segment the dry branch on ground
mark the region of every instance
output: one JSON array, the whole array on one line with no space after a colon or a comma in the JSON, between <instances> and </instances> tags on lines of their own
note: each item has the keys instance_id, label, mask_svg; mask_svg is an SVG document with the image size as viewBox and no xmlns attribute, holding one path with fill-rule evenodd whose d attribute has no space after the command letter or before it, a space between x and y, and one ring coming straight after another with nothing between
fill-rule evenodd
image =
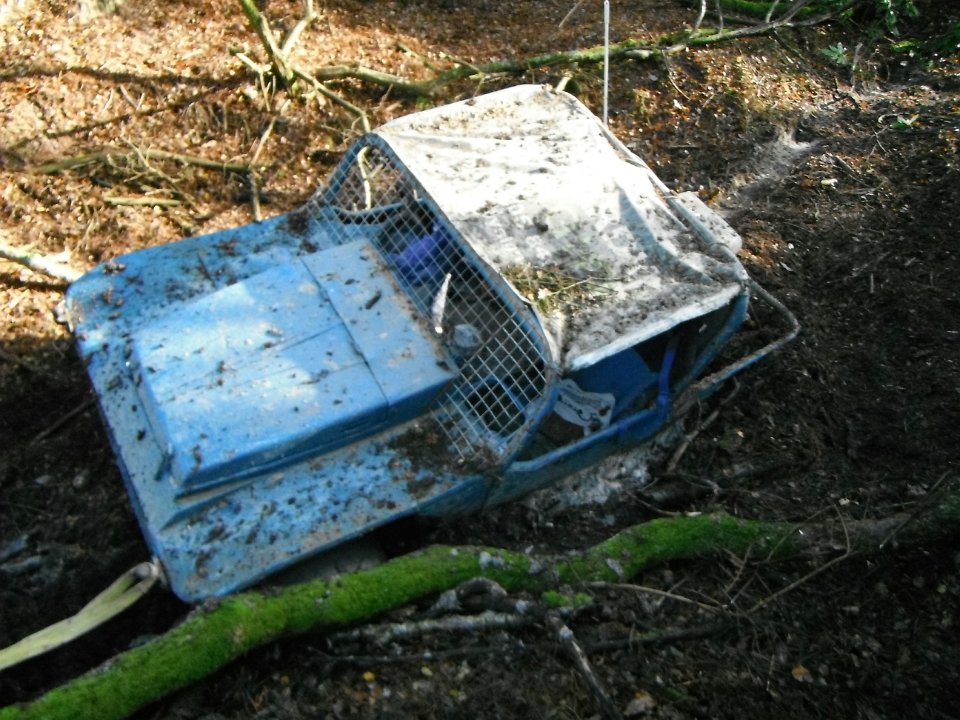
<instances>
[{"instance_id":1,"label":"dry branch on ground","mask_svg":"<svg viewBox=\"0 0 960 720\"><path fill-rule=\"evenodd\" d=\"M68 283L77 279L82 273L68 265L64 257L60 255L51 257L29 251L8 242L4 232L0 229L0 258L26 267L34 271Z\"/></svg>"}]
</instances>

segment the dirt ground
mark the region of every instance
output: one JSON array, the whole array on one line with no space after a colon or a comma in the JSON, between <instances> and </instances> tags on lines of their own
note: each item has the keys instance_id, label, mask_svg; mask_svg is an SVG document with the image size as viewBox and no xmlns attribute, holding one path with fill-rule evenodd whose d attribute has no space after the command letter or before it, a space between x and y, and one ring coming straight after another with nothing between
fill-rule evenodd
<instances>
[{"instance_id":1,"label":"dirt ground","mask_svg":"<svg viewBox=\"0 0 960 720\"><path fill-rule=\"evenodd\" d=\"M519 503L454 523L404 525L386 537L396 553L430 542L485 543L552 553L588 545L624 526L666 513L723 511L745 517L785 520L878 518L921 510L957 484L960 411L960 60L956 52L899 50L860 17L847 24L795 30L677 54L664 61L619 61L611 71L611 127L674 188L699 190L742 233L747 270L795 312L804 328L797 342L749 372L686 423L691 441L675 464L668 448L648 472L654 484L687 482L688 496L664 505L633 481L630 459L603 468L627 488L606 505L563 509L544 501ZM252 221L255 194L266 217L295 208L309 196L360 129L355 116L329 102L292 100L266 89L230 49L259 57L256 41L235 2L123 3L104 15L104 3L57 0L5 0L0 6L0 240L63 257L81 271L125 252ZM567 621L617 707L633 718L960 718L960 555L955 535L925 547L898 547L895 537L877 554L776 563L750 556L671 564L634 580L674 597L617 587L592 589L596 602ZM148 555L68 331L55 320L63 283L0 260L0 646L62 618ZM547 629L535 623L520 629L429 636L383 645L341 637L306 636L270 646L140 713L142 718L590 718L600 711L584 679ZM602 38L600 3L552 0L530 3L328 0L295 49L292 59L307 68L353 62L419 79L458 60L475 63L598 44ZM0 675L0 705L30 699L176 623L189 609L157 591L132 610L81 641ZM613 39L653 37L692 24L697 12L681 1L627 0L614 3ZM330 84L378 122L429 104L469 96L477 86L460 81L429 102L354 83ZM934 37L960 16L952 3L926 2L901 37ZM255 192L247 175L157 159L157 150L258 167ZM574 69L568 88L599 112L601 72L587 65ZM265 10L279 29L291 28L301 12L297 1L271 0ZM481 90L524 81L557 82L562 71L539 70L486 82ZM631 639L651 629L679 631L672 642L640 646ZM63 166L69 158L114 148L114 160ZM841 43L848 63L836 63L821 51ZM747 330L765 325L759 313ZM414 607L396 617L419 617Z\"/></svg>"}]
</instances>

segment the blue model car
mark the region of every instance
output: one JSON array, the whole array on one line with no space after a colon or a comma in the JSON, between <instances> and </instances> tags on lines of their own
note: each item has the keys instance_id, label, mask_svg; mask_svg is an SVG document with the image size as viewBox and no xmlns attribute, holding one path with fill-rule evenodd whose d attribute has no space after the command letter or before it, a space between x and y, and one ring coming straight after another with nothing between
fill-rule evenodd
<instances>
[{"instance_id":1,"label":"blue model car","mask_svg":"<svg viewBox=\"0 0 960 720\"><path fill-rule=\"evenodd\" d=\"M674 195L575 98L547 87L521 86L398 119L356 142L327 183L303 208L271 220L134 253L105 263L70 286L66 307L141 525L175 592L186 601L224 595L405 515L448 516L508 501L650 438L683 406L712 392L720 382L776 347L776 342L705 378L706 367L744 320L751 290L759 292L735 257L740 238L692 194Z\"/></svg>"}]
</instances>

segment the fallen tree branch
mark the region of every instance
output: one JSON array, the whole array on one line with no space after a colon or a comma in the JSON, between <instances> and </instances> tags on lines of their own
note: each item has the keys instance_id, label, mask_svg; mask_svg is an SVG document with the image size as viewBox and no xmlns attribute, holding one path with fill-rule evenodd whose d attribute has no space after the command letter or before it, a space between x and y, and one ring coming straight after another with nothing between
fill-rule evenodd
<instances>
[{"instance_id":1,"label":"fallen tree branch","mask_svg":"<svg viewBox=\"0 0 960 720\"><path fill-rule=\"evenodd\" d=\"M491 611L485 611L477 615L462 616L456 615L390 624L381 626L362 626L331 637L332 642L348 642L367 641L382 647L398 641L438 633L461 633L474 634L488 630L519 627L531 624L535 618L512 613L503 613Z\"/></svg>"},{"instance_id":2,"label":"fallen tree branch","mask_svg":"<svg viewBox=\"0 0 960 720\"><path fill-rule=\"evenodd\" d=\"M44 374L44 371L32 363L21 358L0 348L0 360L14 364L34 374Z\"/></svg>"},{"instance_id":3,"label":"fallen tree branch","mask_svg":"<svg viewBox=\"0 0 960 720\"><path fill-rule=\"evenodd\" d=\"M143 149L137 150L123 150L106 148L100 150L46 163L35 168L36 171L45 174L55 174L94 164L116 164L120 162L145 159L163 161L169 161L226 172L247 173L250 169L250 164L223 162L197 156L187 155L160 150Z\"/></svg>"},{"instance_id":4,"label":"fallen tree branch","mask_svg":"<svg viewBox=\"0 0 960 720\"><path fill-rule=\"evenodd\" d=\"M10 244L3 238L4 233L0 229L0 259L16 263L35 271L68 283L72 282L82 275L82 271L70 267L58 258L33 253Z\"/></svg>"},{"instance_id":5,"label":"fallen tree branch","mask_svg":"<svg viewBox=\"0 0 960 720\"><path fill-rule=\"evenodd\" d=\"M849 2L839 8L836 0L794 0L789 3L785 0L720 0L719 5L724 9L749 16L763 17L765 21L770 21L775 12L782 10L781 17L791 18L798 15L804 17L809 18L827 15L835 16L848 9L858 1Z\"/></svg>"},{"instance_id":6,"label":"fallen tree branch","mask_svg":"<svg viewBox=\"0 0 960 720\"><path fill-rule=\"evenodd\" d=\"M314 71L311 76L320 81L355 80L378 86L385 86L400 94L414 97L433 96L445 85L463 79L486 79L498 75L519 75L531 70L581 64L598 63L604 59L604 46L555 52L514 60L502 60L479 64L459 63L452 68L425 80L412 80L357 64L327 66ZM717 29L688 31L665 36L656 42L627 39L611 46L609 52L610 60L655 60L680 53L690 48L705 46L744 37L764 34L777 29L818 24L835 17L837 13L827 13L795 19L804 4L796 3L779 17L734 30Z\"/></svg>"},{"instance_id":7,"label":"fallen tree branch","mask_svg":"<svg viewBox=\"0 0 960 720\"><path fill-rule=\"evenodd\" d=\"M452 68L425 80L412 80L357 64L327 66L310 73L318 81L356 80L374 85L387 87L400 94L414 97L433 96L445 85L463 79L485 79L498 75L519 75L534 69L603 62L604 46L555 52L514 60L502 60L479 64L458 63ZM777 6L766 3L751 3L765 19L750 26L733 30L718 29L701 31L698 24L695 30L665 36L656 42L628 39L612 45L609 50L610 59L654 60L676 54L693 47L701 47L744 37L759 35L783 28L818 24L832 19L855 3L847 3L829 12L813 13L806 0L797 0L775 19L767 13Z\"/></svg>"},{"instance_id":8,"label":"fallen tree branch","mask_svg":"<svg viewBox=\"0 0 960 720\"><path fill-rule=\"evenodd\" d=\"M548 619L548 625L555 632L558 639L573 662L576 668L587 684L603 717L607 720L622 720L622 716L603 684L594 672L587 656L571 630L557 615L551 614Z\"/></svg>"},{"instance_id":9,"label":"fallen tree branch","mask_svg":"<svg viewBox=\"0 0 960 720\"><path fill-rule=\"evenodd\" d=\"M51 691L34 702L0 708L0 720L69 718L73 720L122 718L149 703L201 679L253 649L287 636L332 629L363 621L419 599L447 591L474 577L492 578L508 592L543 593L545 601L556 588L568 585L577 588L592 582L621 582L660 562L752 550L769 559L806 553L821 556L843 550L876 554L886 548L891 531L896 530L900 543L916 543L960 529L960 492L955 492L906 524L904 515L877 520L797 524L736 519L725 514L659 519L631 527L578 554L560 558L536 558L517 552L490 548L434 546L375 567L329 580L320 580L268 592L246 592L204 607L161 637L119 655L101 668Z\"/></svg>"},{"instance_id":10,"label":"fallen tree branch","mask_svg":"<svg viewBox=\"0 0 960 720\"><path fill-rule=\"evenodd\" d=\"M298 68L293 68L296 76L310 83L316 92L352 113L359 119L364 132L370 132L371 128L367 115L364 110L350 102L336 93L330 90L319 80L308 73Z\"/></svg>"},{"instance_id":11,"label":"fallen tree branch","mask_svg":"<svg viewBox=\"0 0 960 720\"><path fill-rule=\"evenodd\" d=\"M87 410L95 406L96 398L89 397L57 419L56 421L42 430L31 440L31 444L36 444L49 437Z\"/></svg>"},{"instance_id":12,"label":"fallen tree branch","mask_svg":"<svg viewBox=\"0 0 960 720\"><path fill-rule=\"evenodd\" d=\"M289 48L282 48L275 38L268 20L261 12L253 0L238 0L250 24L260 40L272 67L286 89L290 90L295 78L294 73L288 62L288 56ZM308 8L312 21L312 4ZM296 35L298 37L303 28L298 28ZM296 37L291 38L295 41Z\"/></svg>"},{"instance_id":13,"label":"fallen tree branch","mask_svg":"<svg viewBox=\"0 0 960 720\"><path fill-rule=\"evenodd\" d=\"M313 84L323 94L349 110L365 118L360 110L322 86L323 82L353 80L390 89L394 92L411 97L432 97L445 85L463 79L487 79L499 75L518 75L537 69L602 62L607 51L604 46L547 53L517 60L502 60L479 64L456 61L453 67L424 80L414 80L358 64L332 65L308 72L290 63L288 56L290 49L303 29L315 17L311 2L307 0L303 17L280 46L270 28L269 23L251 0L239 0L247 17L257 34L270 61L269 66L288 90L294 90L293 83L299 78ZM816 24L831 19L854 3L819 14L811 13L810 0L796 0L778 18L771 17L778 3L745 3L764 19L752 26L730 31L723 29L701 30L699 18L694 30L667 35L654 42L627 39L609 47L609 59L653 60L682 52L687 49L765 33L782 28ZM251 66L255 64L238 51L233 51ZM256 66L255 71L262 72L265 68ZM795 19L800 14L803 20Z\"/></svg>"},{"instance_id":14,"label":"fallen tree branch","mask_svg":"<svg viewBox=\"0 0 960 720\"><path fill-rule=\"evenodd\" d=\"M311 74L320 81L329 81L350 79L390 88L399 94L416 97L435 95L443 86L461 79L474 78L487 78L497 75L513 75L525 73L532 69L603 61L604 48L599 46L593 48L549 53L517 60L503 60L480 64L459 63L427 80L415 81L360 65L338 65L321 68ZM610 59L652 59L662 56L662 50L633 39L629 39L610 47Z\"/></svg>"},{"instance_id":15,"label":"fallen tree branch","mask_svg":"<svg viewBox=\"0 0 960 720\"><path fill-rule=\"evenodd\" d=\"M182 201L175 198L155 197L151 196L141 197L104 196L103 200L107 205L121 206L144 207L173 207L183 205Z\"/></svg>"},{"instance_id":16,"label":"fallen tree branch","mask_svg":"<svg viewBox=\"0 0 960 720\"><path fill-rule=\"evenodd\" d=\"M399 653L390 652L379 655L347 655L318 653L320 660L330 668L338 666L348 666L368 668L374 665L388 665L456 660L476 656L489 656L504 653L503 645L474 646L470 645L444 650L425 650L421 652ZM731 623L724 622L692 626L680 629L670 628L638 633L632 632L627 636L610 640L581 644L584 651L589 654L651 646L657 646L702 639L725 632L731 627ZM519 642L510 647L512 652L527 654L546 652L553 654L562 649L560 642L547 641L542 643L528 642Z\"/></svg>"},{"instance_id":17,"label":"fallen tree branch","mask_svg":"<svg viewBox=\"0 0 960 720\"><path fill-rule=\"evenodd\" d=\"M436 88L437 80L415 81L357 64L341 64L321 68L310 74L317 80L323 82L352 79L375 85L388 87L401 94L414 97L431 95Z\"/></svg>"},{"instance_id":18,"label":"fallen tree branch","mask_svg":"<svg viewBox=\"0 0 960 720\"><path fill-rule=\"evenodd\" d=\"M313 0L304 0L304 10L302 15L295 25L289 32L283 41L281 51L285 57L288 57L301 34L317 17L316 13L313 6Z\"/></svg>"}]
</instances>

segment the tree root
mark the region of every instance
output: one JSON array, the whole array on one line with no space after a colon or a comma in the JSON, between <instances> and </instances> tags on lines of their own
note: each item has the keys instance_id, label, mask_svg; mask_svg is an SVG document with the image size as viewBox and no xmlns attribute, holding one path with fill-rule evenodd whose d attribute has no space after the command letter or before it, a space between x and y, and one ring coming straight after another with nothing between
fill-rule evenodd
<instances>
[{"instance_id":1,"label":"tree root","mask_svg":"<svg viewBox=\"0 0 960 720\"><path fill-rule=\"evenodd\" d=\"M246 592L200 608L178 626L157 639L119 655L104 666L51 691L34 702L0 708L0 720L31 718L109 719L122 717L176 690L192 684L257 647L291 635L328 630L360 622L428 596L451 590L471 578L484 577L493 580L509 592L539 593L548 604L554 601L560 586L585 587L592 582L623 582L656 563L707 556L728 552L772 559L805 553L820 557L846 552L879 553L895 538L902 544L917 543L960 529L960 492L955 491L938 504L917 515L899 515L879 520L796 524L738 519L725 514L659 519L631 527L578 554L559 558L535 558L519 552L491 548L434 546L375 567L329 580L319 580L268 592Z\"/></svg>"}]
</instances>

